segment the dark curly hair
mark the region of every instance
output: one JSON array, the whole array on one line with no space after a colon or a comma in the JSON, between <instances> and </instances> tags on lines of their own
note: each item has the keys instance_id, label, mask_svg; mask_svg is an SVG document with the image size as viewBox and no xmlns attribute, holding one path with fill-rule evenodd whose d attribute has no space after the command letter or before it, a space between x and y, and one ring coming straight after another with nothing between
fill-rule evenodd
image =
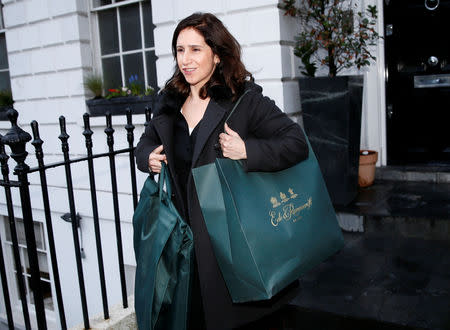
<instances>
[{"instance_id":1,"label":"dark curly hair","mask_svg":"<svg viewBox=\"0 0 450 330\"><path fill-rule=\"evenodd\" d=\"M215 15L208 13L194 13L180 22L174 32L172 42L172 52L176 61L177 56L177 51L176 46L179 33L186 28L193 28L202 35L214 54L218 55L220 62L216 67L214 72L209 81L200 89L200 96L203 100L209 95L208 91L213 87L219 86L227 88L231 93L234 100L244 89L244 85L247 80L254 80L250 72L247 71L241 60L241 48L237 40L231 34L219 19ZM166 82L164 89L178 92L187 97L190 92L190 87L176 63L173 76Z\"/></svg>"}]
</instances>

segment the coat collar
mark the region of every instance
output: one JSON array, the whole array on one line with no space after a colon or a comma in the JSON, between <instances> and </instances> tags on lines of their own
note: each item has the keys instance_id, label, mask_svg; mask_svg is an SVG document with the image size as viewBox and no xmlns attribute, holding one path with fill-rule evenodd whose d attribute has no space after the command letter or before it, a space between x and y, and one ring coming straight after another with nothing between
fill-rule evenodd
<instances>
[{"instance_id":1,"label":"coat collar","mask_svg":"<svg viewBox=\"0 0 450 330\"><path fill-rule=\"evenodd\" d=\"M221 122L230 109L232 104L231 102L224 101L219 103L212 99L211 99L208 105L202 120L198 123L199 127L195 146L193 151L192 162L193 167L195 167L201 152L209 138L215 129ZM165 152L167 156L170 170L174 171L171 165L174 161L173 128L175 116L166 113L162 113L152 119L155 128L158 133L165 148Z\"/></svg>"},{"instance_id":2,"label":"coat collar","mask_svg":"<svg viewBox=\"0 0 450 330\"><path fill-rule=\"evenodd\" d=\"M209 138L215 129L221 122L225 115L229 111L229 107L223 107L227 105L226 103L221 105L212 99L211 99L208 105L202 120L200 121L199 125L200 125L197 136L192 159L192 167L196 166L200 154ZM215 143L219 143L216 140Z\"/></svg>"}]
</instances>

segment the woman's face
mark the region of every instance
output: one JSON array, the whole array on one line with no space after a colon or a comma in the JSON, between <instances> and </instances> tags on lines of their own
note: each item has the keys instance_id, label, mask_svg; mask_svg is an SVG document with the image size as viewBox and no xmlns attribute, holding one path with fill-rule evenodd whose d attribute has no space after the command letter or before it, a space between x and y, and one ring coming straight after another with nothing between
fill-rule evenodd
<instances>
[{"instance_id":1,"label":"woman's face","mask_svg":"<svg viewBox=\"0 0 450 330\"><path fill-rule=\"evenodd\" d=\"M216 65L220 62L219 57L213 53L212 49L206 43L203 36L193 28L186 28L179 33L176 46L177 58L177 62L179 69L183 74L187 82L192 86L200 88L209 80L213 73Z\"/></svg>"}]
</instances>

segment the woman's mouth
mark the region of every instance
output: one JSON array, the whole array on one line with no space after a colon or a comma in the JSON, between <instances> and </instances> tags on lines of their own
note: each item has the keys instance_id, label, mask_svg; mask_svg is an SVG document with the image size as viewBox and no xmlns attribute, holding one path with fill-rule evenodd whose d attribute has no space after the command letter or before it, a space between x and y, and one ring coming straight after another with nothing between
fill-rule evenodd
<instances>
[{"instance_id":1,"label":"woman's mouth","mask_svg":"<svg viewBox=\"0 0 450 330\"><path fill-rule=\"evenodd\" d=\"M186 74L190 74L195 71L195 68L183 68L183 72Z\"/></svg>"}]
</instances>

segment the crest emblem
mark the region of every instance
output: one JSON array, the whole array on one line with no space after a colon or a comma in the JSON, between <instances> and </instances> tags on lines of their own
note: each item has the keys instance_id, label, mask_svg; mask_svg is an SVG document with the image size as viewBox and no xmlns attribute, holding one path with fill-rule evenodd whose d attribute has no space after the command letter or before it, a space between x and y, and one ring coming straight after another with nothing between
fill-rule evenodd
<instances>
[{"instance_id":1,"label":"crest emblem","mask_svg":"<svg viewBox=\"0 0 450 330\"><path fill-rule=\"evenodd\" d=\"M273 208L277 208L276 207L280 206L280 204L277 199L276 197L271 197L271 199L270 200L273 206Z\"/></svg>"},{"instance_id":2,"label":"crest emblem","mask_svg":"<svg viewBox=\"0 0 450 330\"><path fill-rule=\"evenodd\" d=\"M297 197L298 195L299 194L295 194L292 188L289 188L288 192L290 193L290 198L293 199Z\"/></svg>"},{"instance_id":3,"label":"crest emblem","mask_svg":"<svg viewBox=\"0 0 450 330\"><path fill-rule=\"evenodd\" d=\"M290 199L282 192L280 192L280 197L283 203L288 201Z\"/></svg>"}]
</instances>

